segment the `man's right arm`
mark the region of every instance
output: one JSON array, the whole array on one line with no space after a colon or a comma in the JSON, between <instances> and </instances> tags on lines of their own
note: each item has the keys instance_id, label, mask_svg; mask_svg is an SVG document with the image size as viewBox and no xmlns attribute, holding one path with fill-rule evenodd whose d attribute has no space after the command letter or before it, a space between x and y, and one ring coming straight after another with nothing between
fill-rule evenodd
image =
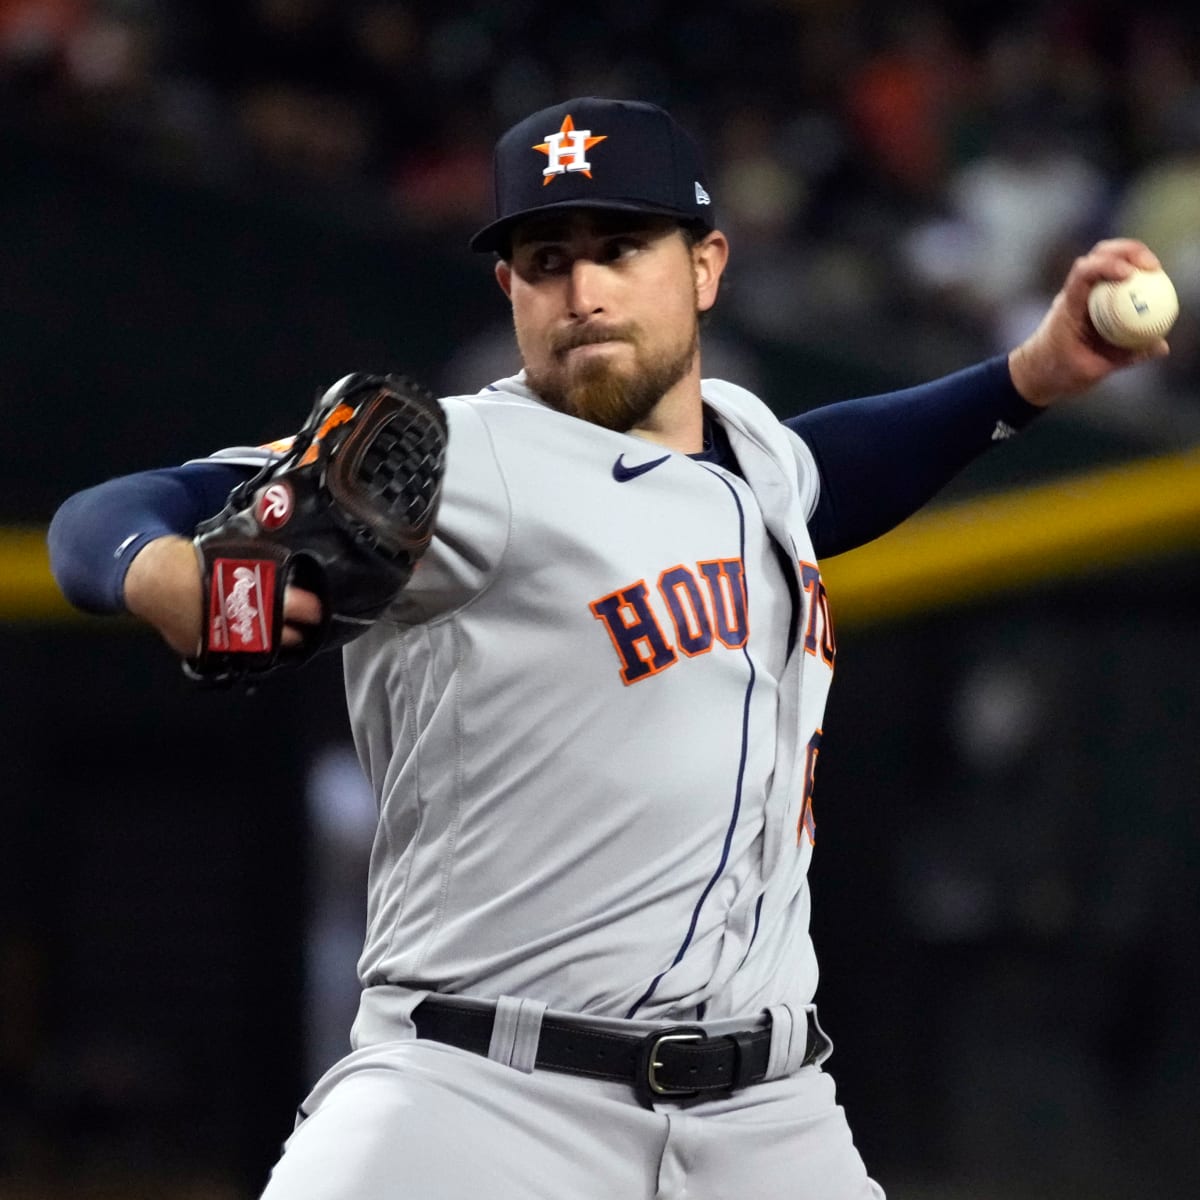
<instances>
[{"instance_id":1,"label":"man's right arm","mask_svg":"<svg viewBox=\"0 0 1200 1200\"><path fill-rule=\"evenodd\" d=\"M198 523L222 509L229 491L253 472L249 467L220 462L206 462L118 477L73 495L58 510L51 523L48 536L52 572L67 599L78 608L96 614L128 612L151 624L179 654L194 655L199 643L202 601L198 560L190 539Z\"/></svg>"}]
</instances>

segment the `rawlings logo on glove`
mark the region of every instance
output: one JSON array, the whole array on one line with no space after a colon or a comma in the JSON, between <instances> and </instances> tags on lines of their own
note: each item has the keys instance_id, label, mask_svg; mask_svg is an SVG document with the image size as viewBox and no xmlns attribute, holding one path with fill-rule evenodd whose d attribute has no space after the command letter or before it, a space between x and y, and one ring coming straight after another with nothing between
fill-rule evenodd
<instances>
[{"instance_id":1,"label":"rawlings logo on glove","mask_svg":"<svg viewBox=\"0 0 1200 1200\"><path fill-rule=\"evenodd\" d=\"M222 512L198 526L194 540L201 567L205 612L200 653L185 663L186 674L202 682L229 684L305 661L317 652L341 647L373 625L401 590L430 541L440 495L447 440L446 418L435 398L404 377L357 374L344 378L318 401L301 431L285 447L284 456L232 491ZM289 582L315 593L321 602L322 623L296 647L282 646L284 592Z\"/></svg>"},{"instance_id":2,"label":"rawlings logo on glove","mask_svg":"<svg viewBox=\"0 0 1200 1200\"><path fill-rule=\"evenodd\" d=\"M276 566L274 562L219 559L213 564L209 608L208 646L211 651L261 653L270 650L273 630L275 579Z\"/></svg>"}]
</instances>

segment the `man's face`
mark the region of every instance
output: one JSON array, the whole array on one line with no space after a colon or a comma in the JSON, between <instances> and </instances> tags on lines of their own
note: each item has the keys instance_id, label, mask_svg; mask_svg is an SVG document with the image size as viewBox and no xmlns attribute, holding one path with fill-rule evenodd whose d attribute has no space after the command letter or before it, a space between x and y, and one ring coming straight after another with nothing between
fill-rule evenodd
<instances>
[{"instance_id":1,"label":"man's face","mask_svg":"<svg viewBox=\"0 0 1200 1200\"><path fill-rule=\"evenodd\" d=\"M701 296L699 284L707 275L697 267L697 253L673 221L643 215L568 209L524 222L514 233L511 260L497 264L497 277L512 302L516 337L531 388L551 407L614 430L626 431L641 423L664 395L691 374L698 376L698 310L710 306L716 294Z\"/></svg>"}]
</instances>

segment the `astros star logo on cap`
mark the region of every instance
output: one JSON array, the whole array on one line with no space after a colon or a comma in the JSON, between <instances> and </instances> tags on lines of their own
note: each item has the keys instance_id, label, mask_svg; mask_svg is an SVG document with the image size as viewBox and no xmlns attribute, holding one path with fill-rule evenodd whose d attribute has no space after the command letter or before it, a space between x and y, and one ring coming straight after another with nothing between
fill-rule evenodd
<instances>
[{"instance_id":1,"label":"astros star logo on cap","mask_svg":"<svg viewBox=\"0 0 1200 1200\"><path fill-rule=\"evenodd\" d=\"M586 151L599 142L606 140L607 135L593 136L590 130L576 130L571 114L567 114L559 131L545 136L547 140L532 147L548 156L549 162L543 173L543 186L550 184L555 177L568 171L581 173L591 180L591 164L586 158Z\"/></svg>"}]
</instances>

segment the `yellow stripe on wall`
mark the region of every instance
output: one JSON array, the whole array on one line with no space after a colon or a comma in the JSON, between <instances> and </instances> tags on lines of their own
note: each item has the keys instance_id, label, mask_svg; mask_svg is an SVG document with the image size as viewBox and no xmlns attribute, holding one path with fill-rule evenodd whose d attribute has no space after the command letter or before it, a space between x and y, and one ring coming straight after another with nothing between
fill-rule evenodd
<instances>
[{"instance_id":1,"label":"yellow stripe on wall","mask_svg":"<svg viewBox=\"0 0 1200 1200\"><path fill-rule=\"evenodd\" d=\"M1200 449L945 506L931 507L869 545L821 563L836 622L841 626L898 618L1017 589L1200 546ZM78 616L60 596L49 570L44 530L37 528L0 528L0 621L48 622Z\"/></svg>"},{"instance_id":2,"label":"yellow stripe on wall","mask_svg":"<svg viewBox=\"0 0 1200 1200\"><path fill-rule=\"evenodd\" d=\"M860 624L906 616L1012 590L1200 546L1200 450L1193 450L946 506L926 509L874 543L821 563L834 617L839 625Z\"/></svg>"},{"instance_id":3,"label":"yellow stripe on wall","mask_svg":"<svg viewBox=\"0 0 1200 1200\"><path fill-rule=\"evenodd\" d=\"M45 528L0 528L0 621L54 621L78 615L62 597L50 573Z\"/></svg>"}]
</instances>

